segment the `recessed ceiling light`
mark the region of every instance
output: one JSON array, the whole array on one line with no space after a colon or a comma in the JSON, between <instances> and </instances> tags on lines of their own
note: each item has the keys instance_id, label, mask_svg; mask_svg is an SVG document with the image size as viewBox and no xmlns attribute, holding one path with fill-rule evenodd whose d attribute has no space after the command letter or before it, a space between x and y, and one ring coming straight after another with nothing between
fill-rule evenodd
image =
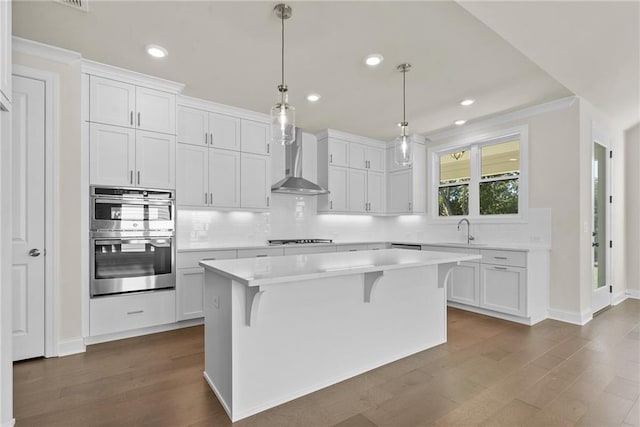
<instances>
[{"instance_id":1,"label":"recessed ceiling light","mask_svg":"<svg viewBox=\"0 0 640 427\"><path fill-rule=\"evenodd\" d=\"M315 93L312 93L307 95L307 100L311 102L317 102L321 97L320 95Z\"/></svg>"},{"instance_id":2,"label":"recessed ceiling light","mask_svg":"<svg viewBox=\"0 0 640 427\"><path fill-rule=\"evenodd\" d=\"M378 54L369 54L371 55L367 55L364 59L364 63L369 66L376 66L380 64L383 60L384 59L382 55Z\"/></svg>"},{"instance_id":3,"label":"recessed ceiling light","mask_svg":"<svg viewBox=\"0 0 640 427\"><path fill-rule=\"evenodd\" d=\"M465 106L469 106L475 103L475 100L471 99L466 99L462 101L461 100L460 105Z\"/></svg>"},{"instance_id":4,"label":"recessed ceiling light","mask_svg":"<svg viewBox=\"0 0 640 427\"><path fill-rule=\"evenodd\" d=\"M461 120L456 120L454 123L454 124L459 126L465 124L466 122L466 120L459 119Z\"/></svg>"},{"instance_id":5,"label":"recessed ceiling light","mask_svg":"<svg viewBox=\"0 0 640 427\"><path fill-rule=\"evenodd\" d=\"M167 50L161 46L157 45L147 45L146 48L147 53L152 56L156 58L163 58L167 56L168 54Z\"/></svg>"}]
</instances>

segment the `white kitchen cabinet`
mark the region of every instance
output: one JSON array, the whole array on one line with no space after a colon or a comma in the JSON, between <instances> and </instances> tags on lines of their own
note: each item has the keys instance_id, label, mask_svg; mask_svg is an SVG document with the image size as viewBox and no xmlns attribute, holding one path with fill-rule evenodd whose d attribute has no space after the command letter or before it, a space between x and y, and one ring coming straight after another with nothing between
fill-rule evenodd
<instances>
[{"instance_id":1,"label":"white kitchen cabinet","mask_svg":"<svg viewBox=\"0 0 640 427\"><path fill-rule=\"evenodd\" d=\"M275 256L280 256L284 255L284 247L275 247L273 248L267 248L245 249L239 249L237 252L237 258L247 258Z\"/></svg>"},{"instance_id":2,"label":"white kitchen cabinet","mask_svg":"<svg viewBox=\"0 0 640 427\"><path fill-rule=\"evenodd\" d=\"M349 167L349 142L341 139L332 138L328 140L328 163L333 166Z\"/></svg>"},{"instance_id":3,"label":"white kitchen cabinet","mask_svg":"<svg viewBox=\"0 0 640 427\"><path fill-rule=\"evenodd\" d=\"M328 211L345 212L349 209L349 169L344 167L330 166L328 169L328 183L327 187L331 189L328 198Z\"/></svg>"},{"instance_id":4,"label":"white kitchen cabinet","mask_svg":"<svg viewBox=\"0 0 640 427\"><path fill-rule=\"evenodd\" d=\"M179 106L177 110L177 142L181 144L189 144L203 146L207 146L209 143L209 113L203 110L187 107Z\"/></svg>"},{"instance_id":5,"label":"white kitchen cabinet","mask_svg":"<svg viewBox=\"0 0 640 427\"><path fill-rule=\"evenodd\" d=\"M209 151L209 205L215 207L220 207L229 208L241 206L241 152L210 148ZM258 174L262 171L256 171Z\"/></svg>"},{"instance_id":6,"label":"white kitchen cabinet","mask_svg":"<svg viewBox=\"0 0 640 427\"><path fill-rule=\"evenodd\" d=\"M0 0L0 110L10 111L12 95L12 2L8 0Z\"/></svg>"},{"instance_id":7,"label":"white kitchen cabinet","mask_svg":"<svg viewBox=\"0 0 640 427\"><path fill-rule=\"evenodd\" d=\"M326 246L313 246L291 247L284 247L284 255L314 254L325 253L332 253L336 252L336 246L332 245Z\"/></svg>"},{"instance_id":8,"label":"white kitchen cabinet","mask_svg":"<svg viewBox=\"0 0 640 427\"><path fill-rule=\"evenodd\" d=\"M175 137L172 135L143 131L136 131L136 185L143 188L156 188L171 189L175 188Z\"/></svg>"},{"instance_id":9,"label":"white kitchen cabinet","mask_svg":"<svg viewBox=\"0 0 640 427\"><path fill-rule=\"evenodd\" d=\"M503 266L486 264L481 264L480 269L481 274L480 283L480 307L512 315L525 317L527 315L526 304L526 276L524 268Z\"/></svg>"},{"instance_id":10,"label":"white kitchen cabinet","mask_svg":"<svg viewBox=\"0 0 640 427\"><path fill-rule=\"evenodd\" d=\"M385 192L386 188L385 183L385 173L380 172L367 171L367 190L368 212L371 213L385 213Z\"/></svg>"},{"instance_id":11,"label":"white kitchen cabinet","mask_svg":"<svg viewBox=\"0 0 640 427\"><path fill-rule=\"evenodd\" d=\"M412 177L413 175L411 169L406 169L393 172L387 174L388 185L387 198L387 212L397 214L411 212L412 210L412 192L413 182Z\"/></svg>"},{"instance_id":12,"label":"white kitchen cabinet","mask_svg":"<svg viewBox=\"0 0 640 427\"><path fill-rule=\"evenodd\" d=\"M212 147L217 148L238 151L240 151L240 119L238 118L226 115L214 113L209 113L209 143Z\"/></svg>"},{"instance_id":13,"label":"white kitchen cabinet","mask_svg":"<svg viewBox=\"0 0 640 427\"><path fill-rule=\"evenodd\" d=\"M89 118L91 122L138 129L143 130L171 134L175 134L175 94L149 88L141 87L129 83L91 75L90 80Z\"/></svg>"},{"instance_id":14,"label":"white kitchen cabinet","mask_svg":"<svg viewBox=\"0 0 640 427\"><path fill-rule=\"evenodd\" d=\"M348 200L349 211L354 212L365 212L368 210L367 187L367 173L365 170L353 169L349 169L349 177L348 181L349 185L349 202Z\"/></svg>"},{"instance_id":15,"label":"white kitchen cabinet","mask_svg":"<svg viewBox=\"0 0 640 427\"><path fill-rule=\"evenodd\" d=\"M241 119L241 151L251 153L263 155L270 155L270 129L269 124Z\"/></svg>"},{"instance_id":16,"label":"white kitchen cabinet","mask_svg":"<svg viewBox=\"0 0 640 427\"><path fill-rule=\"evenodd\" d=\"M461 262L460 264L452 268L447 285L447 300L474 306L479 306L480 278L480 264L475 262Z\"/></svg>"},{"instance_id":17,"label":"white kitchen cabinet","mask_svg":"<svg viewBox=\"0 0 640 427\"><path fill-rule=\"evenodd\" d=\"M349 167L352 168L372 170L380 172L384 172L385 164L385 150L381 148L372 147L368 145L353 142L349 144Z\"/></svg>"},{"instance_id":18,"label":"white kitchen cabinet","mask_svg":"<svg viewBox=\"0 0 640 427\"><path fill-rule=\"evenodd\" d=\"M339 252L349 252L366 250L370 249L368 244L350 244L348 245L337 245L336 251Z\"/></svg>"},{"instance_id":19,"label":"white kitchen cabinet","mask_svg":"<svg viewBox=\"0 0 640 427\"><path fill-rule=\"evenodd\" d=\"M209 149L203 146L202 147L179 143L176 150L177 155L176 168L176 202L178 206L189 206L198 207L207 206L209 199L209 158L208 160Z\"/></svg>"},{"instance_id":20,"label":"white kitchen cabinet","mask_svg":"<svg viewBox=\"0 0 640 427\"><path fill-rule=\"evenodd\" d=\"M423 138L413 135L413 161L411 167L387 167L387 174L386 211L391 214L399 214L422 213L426 212L426 157L424 145L421 142ZM387 159L396 166L393 160L393 148L387 149Z\"/></svg>"},{"instance_id":21,"label":"white kitchen cabinet","mask_svg":"<svg viewBox=\"0 0 640 427\"><path fill-rule=\"evenodd\" d=\"M177 282L179 285L176 289L176 316L178 321L196 318L204 317L204 268L198 267L196 268L187 268L177 270Z\"/></svg>"},{"instance_id":22,"label":"white kitchen cabinet","mask_svg":"<svg viewBox=\"0 0 640 427\"><path fill-rule=\"evenodd\" d=\"M240 180L241 186L241 208L264 209L269 209L271 193L271 179L270 160L269 156L258 155L250 153L241 153L241 167L240 165L241 176Z\"/></svg>"},{"instance_id":23,"label":"white kitchen cabinet","mask_svg":"<svg viewBox=\"0 0 640 427\"><path fill-rule=\"evenodd\" d=\"M136 169L136 149L135 130L112 126L90 123L90 144L89 148L90 164L90 183L94 185L121 186L134 186Z\"/></svg>"}]
</instances>

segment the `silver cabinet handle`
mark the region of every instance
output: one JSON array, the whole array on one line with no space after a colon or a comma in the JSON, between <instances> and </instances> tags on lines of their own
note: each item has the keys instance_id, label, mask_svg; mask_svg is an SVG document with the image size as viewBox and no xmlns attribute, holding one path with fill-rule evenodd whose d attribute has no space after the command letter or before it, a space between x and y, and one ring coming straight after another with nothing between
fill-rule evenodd
<instances>
[{"instance_id":1,"label":"silver cabinet handle","mask_svg":"<svg viewBox=\"0 0 640 427\"><path fill-rule=\"evenodd\" d=\"M212 261L218 259L216 258L206 258L204 259L200 260L202 261Z\"/></svg>"},{"instance_id":2,"label":"silver cabinet handle","mask_svg":"<svg viewBox=\"0 0 640 427\"><path fill-rule=\"evenodd\" d=\"M133 181L133 170L130 170L130 184L131 184L135 183Z\"/></svg>"},{"instance_id":3,"label":"silver cabinet handle","mask_svg":"<svg viewBox=\"0 0 640 427\"><path fill-rule=\"evenodd\" d=\"M209 144L208 143L208 133L206 132L204 133L205 139L205 145Z\"/></svg>"},{"instance_id":4,"label":"silver cabinet handle","mask_svg":"<svg viewBox=\"0 0 640 427\"><path fill-rule=\"evenodd\" d=\"M270 197L267 197L267 201L266 199L267 203L267 207L271 206L270 205Z\"/></svg>"},{"instance_id":5,"label":"silver cabinet handle","mask_svg":"<svg viewBox=\"0 0 640 427\"><path fill-rule=\"evenodd\" d=\"M213 145L213 133L211 133L213 132L209 133L209 140L211 145Z\"/></svg>"},{"instance_id":6,"label":"silver cabinet handle","mask_svg":"<svg viewBox=\"0 0 640 427\"><path fill-rule=\"evenodd\" d=\"M412 202L410 202L408 203L409 209L410 212L412 209Z\"/></svg>"},{"instance_id":7,"label":"silver cabinet handle","mask_svg":"<svg viewBox=\"0 0 640 427\"><path fill-rule=\"evenodd\" d=\"M132 126L134 125L134 121L133 116L134 112L132 110L130 113L130 125Z\"/></svg>"},{"instance_id":8,"label":"silver cabinet handle","mask_svg":"<svg viewBox=\"0 0 640 427\"><path fill-rule=\"evenodd\" d=\"M258 254L260 255L256 255L256 257L268 257L268 254Z\"/></svg>"},{"instance_id":9,"label":"silver cabinet handle","mask_svg":"<svg viewBox=\"0 0 640 427\"><path fill-rule=\"evenodd\" d=\"M267 144L266 151L267 154L271 153L270 152L270 144Z\"/></svg>"},{"instance_id":10,"label":"silver cabinet handle","mask_svg":"<svg viewBox=\"0 0 640 427\"><path fill-rule=\"evenodd\" d=\"M208 198L207 200L207 198L208 196L206 191L204 194L204 202L205 206L207 203Z\"/></svg>"},{"instance_id":11,"label":"silver cabinet handle","mask_svg":"<svg viewBox=\"0 0 640 427\"><path fill-rule=\"evenodd\" d=\"M494 266L494 269L499 270L507 270L507 267L504 267Z\"/></svg>"},{"instance_id":12,"label":"silver cabinet handle","mask_svg":"<svg viewBox=\"0 0 640 427\"><path fill-rule=\"evenodd\" d=\"M137 310L133 311L127 312L127 315L140 314L144 312L144 310Z\"/></svg>"},{"instance_id":13,"label":"silver cabinet handle","mask_svg":"<svg viewBox=\"0 0 640 427\"><path fill-rule=\"evenodd\" d=\"M211 191L209 194L210 202L210 204L213 204L213 194Z\"/></svg>"},{"instance_id":14,"label":"silver cabinet handle","mask_svg":"<svg viewBox=\"0 0 640 427\"><path fill-rule=\"evenodd\" d=\"M139 170L137 173L137 182L139 186L140 184L141 178L141 174Z\"/></svg>"},{"instance_id":15,"label":"silver cabinet handle","mask_svg":"<svg viewBox=\"0 0 640 427\"><path fill-rule=\"evenodd\" d=\"M28 252L28 254L29 256L34 257L38 257L41 253L38 249L34 248Z\"/></svg>"},{"instance_id":16,"label":"silver cabinet handle","mask_svg":"<svg viewBox=\"0 0 640 427\"><path fill-rule=\"evenodd\" d=\"M137 117L137 126L140 127L141 123L141 114L142 113L138 112Z\"/></svg>"},{"instance_id":17,"label":"silver cabinet handle","mask_svg":"<svg viewBox=\"0 0 640 427\"><path fill-rule=\"evenodd\" d=\"M333 203L334 202L330 201L330 208L332 211L333 207Z\"/></svg>"},{"instance_id":18,"label":"silver cabinet handle","mask_svg":"<svg viewBox=\"0 0 640 427\"><path fill-rule=\"evenodd\" d=\"M329 163L333 163L333 156L331 153L329 156Z\"/></svg>"},{"instance_id":19,"label":"silver cabinet handle","mask_svg":"<svg viewBox=\"0 0 640 427\"><path fill-rule=\"evenodd\" d=\"M498 256L494 256L494 259L506 260L508 258L506 257Z\"/></svg>"}]
</instances>

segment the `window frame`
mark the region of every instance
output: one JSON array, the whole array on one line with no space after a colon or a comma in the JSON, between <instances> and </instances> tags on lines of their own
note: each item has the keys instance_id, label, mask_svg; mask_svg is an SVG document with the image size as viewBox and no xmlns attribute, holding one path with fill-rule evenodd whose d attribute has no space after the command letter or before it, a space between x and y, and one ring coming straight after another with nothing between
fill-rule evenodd
<instances>
[{"instance_id":1,"label":"window frame","mask_svg":"<svg viewBox=\"0 0 640 427\"><path fill-rule=\"evenodd\" d=\"M445 143L429 147L428 156L431 173L427 174L428 197L429 205L427 210L430 221L438 223L448 223L457 222L462 218L467 218L476 222L498 223L511 222L526 222L528 215L528 125L523 125L459 139L455 139ZM520 142L520 146L518 186L518 214L480 215L480 200L479 196L481 179L481 147L510 141L517 138ZM462 150L470 152L470 167L468 215L444 216L439 216L440 156L450 154Z\"/></svg>"}]
</instances>

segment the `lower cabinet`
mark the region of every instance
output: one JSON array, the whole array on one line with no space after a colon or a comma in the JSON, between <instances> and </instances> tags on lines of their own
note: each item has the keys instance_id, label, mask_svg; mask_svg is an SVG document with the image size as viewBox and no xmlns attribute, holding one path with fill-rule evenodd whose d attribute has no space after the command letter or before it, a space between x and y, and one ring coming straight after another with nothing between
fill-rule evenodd
<instances>
[{"instance_id":1,"label":"lower cabinet","mask_svg":"<svg viewBox=\"0 0 640 427\"><path fill-rule=\"evenodd\" d=\"M523 317L527 315L526 304L526 276L524 268L502 266L482 264L480 268L481 274L480 282L481 284L480 307L504 313Z\"/></svg>"},{"instance_id":2,"label":"lower cabinet","mask_svg":"<svg viewBox=\"0 0 640 427\"><path fill-rule=\"evenodd\" d=\"M204 313L203 300L204 302L204 268L203 267L191 268L181 269L177 271L177 292L176 296L177 320L184 320L203 317Z\"/></svg>"},{"instance_id":3,"label":"lower cabinet","mask_svg":"<svg viewBox=\"0 0 640 427\"><path fill-rule=\"evenodd\" d=\"M447 299L451 301L475 306L479 305L480 285L480 264L471 262L461 262L458 266L454 267L451 272L447 289Z\"/></svg>"}]
</instances>

